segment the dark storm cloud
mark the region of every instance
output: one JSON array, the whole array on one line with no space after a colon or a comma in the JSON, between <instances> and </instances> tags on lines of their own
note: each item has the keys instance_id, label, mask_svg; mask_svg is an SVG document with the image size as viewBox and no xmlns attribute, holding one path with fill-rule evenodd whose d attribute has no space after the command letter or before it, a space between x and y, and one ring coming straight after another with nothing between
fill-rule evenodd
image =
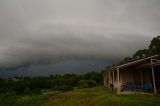
<instances>
[{"instance_id":1,"label":"dark storm cloud","mask_svg":"<svg viewBox=\"0 0 160 106\"><path fill-rule=\"evenodd\" d=\"M108 59L108 61L112 61L121 58L125 56L129 56L138 49L147 47L151 39L156 35L160 33L160 5L159 7L160 1L158 0L100 0L34 0L4 0L0 2L0 66L3 68L15 68L23 66L42 64L46 64L59 62L63 60L76 59Z\"/></svg>"},{"instance_id":2,"label":"dark storm cloud","mask_svg":"<svg viewBox=\"0 0 160 106\"><path fill-rule=\"evenodd\" d=\"M73 60L62 61L57 63L45 65L38 65L28 66L27 68L21 67L13 71L9 70L0 70L0 78L11 78L15 76L32 76L30 77L39 76L46 76L58 74L63 74L70 73L81 74L92 71L98 71L105 67L107 63L108 65L112 64L107 61L109 60L99 59L94 60L90 59L76 60L73 59Z\"/></svg>"}]
</instances>

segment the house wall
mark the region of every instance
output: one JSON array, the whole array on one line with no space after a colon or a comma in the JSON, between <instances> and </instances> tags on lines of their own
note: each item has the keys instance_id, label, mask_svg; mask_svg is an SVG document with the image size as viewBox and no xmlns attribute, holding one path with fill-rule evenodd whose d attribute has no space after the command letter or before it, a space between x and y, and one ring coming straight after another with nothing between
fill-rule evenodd
<instances>
[{"instance_id":1,"label":"house wall","mask_svg":"<svg viewBox=\"0 0 160 106\"><path fill-rule=\"evenodd\" d=\"M141 80L141 76L140 71L128 70L122 70L121 72L122 76L122 80L121 78L122 82L122 83L129 82L135 82L133 81L140 82Z\"/></svg>"},{"instance_id":2,"label":"house wall","mask_svg":"<svg viewBox=\"0 0 160 106\"><path fill-rule=\"evenodd\" d=\"M141 70L133 69L129 69L127 70L121 70L122 77L121 81L122 79L122 83L129 82L134 82L141 83L143 79L143 82L152 82L151 70L147 69L148 70ZM142 75L142 80L141 77L141 73Z\"/></svg>"},{"instance_id":3,"label":"house wall","mask_svg":"<svg viewBox=\"0 0 160 106\"><path fill-rule=\"evenodd\" d=\"M149 82L153 83L152 78L152 74L151 70L143 70L142 72L143 82Z\"/></svg>"}]
</instances>

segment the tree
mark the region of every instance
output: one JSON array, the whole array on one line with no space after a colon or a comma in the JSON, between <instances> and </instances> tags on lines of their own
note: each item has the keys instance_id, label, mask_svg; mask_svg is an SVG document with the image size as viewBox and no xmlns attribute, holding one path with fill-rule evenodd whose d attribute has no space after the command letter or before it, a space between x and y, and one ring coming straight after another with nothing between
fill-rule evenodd
<instances>
[{"instance_id":1,"label":"tree","mask_svg":"<svg viewBox=\"0 0 160 106\"><path fill-rule=\"evenodd\" d=\"M79 88L87 88L97 86L97 85L96 81L92 80L80 80L77 85L78 85Z\"/></svg>"},{"instance_id":2,"label":"tree","mask_svg":"<svg viewBox=\"0 0 160 106\"><path fill-rule=\"evenodd\" d=\"M120 60L119 64L124 64L133 60L133 58L129 57L124 58L121 62Z\"/></svg>"},{"instance_id":3,"label":"tree","mask_svg":"<svg viewBox=\"0 0 160 106\"><path fill-rule=\"evenodd\" d=\"M153 55L160 54L160 36L156 36L158 37L153 38L150 45L149 46L149 51L151 55Z\"/></svg>"},{"instance_id":4,"label":"tree","mask_svg":"<svg viewBox=\"0 0 160 106\"><path fill-rule=\"evenodd\" d=\"M133 56L134 59L138 59L143 58L149 56L150 56L149 50L147 49L141 49L143 50L138 50Z\"/></svg>"}]
</instances>

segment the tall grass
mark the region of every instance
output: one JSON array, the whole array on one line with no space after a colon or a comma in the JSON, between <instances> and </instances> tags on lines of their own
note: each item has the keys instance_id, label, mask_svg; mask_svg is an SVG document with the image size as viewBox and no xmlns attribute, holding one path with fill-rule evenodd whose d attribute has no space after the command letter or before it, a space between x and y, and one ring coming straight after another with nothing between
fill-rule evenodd
<instances>
[{"instance_id":1,"label":"tall grass","mask_svg":"<svg viewBox=\"0 0 160 106\"><path fill-rule=\"evenodd\" d=\"M14 94L0 94L0 106L40 106L38 105L42 104L42 100L44 100L44 96L42 95L35 95L21 96L23 95L19 96Z\"/></svg>"}]
</instances>

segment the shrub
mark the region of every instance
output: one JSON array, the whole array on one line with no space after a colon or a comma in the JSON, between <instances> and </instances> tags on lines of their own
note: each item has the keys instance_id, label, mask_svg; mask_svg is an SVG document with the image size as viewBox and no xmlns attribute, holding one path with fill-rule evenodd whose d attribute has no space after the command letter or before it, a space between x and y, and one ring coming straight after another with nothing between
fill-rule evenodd
<instances>
[{"instance_id":1,"label":"shrub","mask_svg":"<svg viewBox=\"0 0 160 106\"><path fill-rule=\"evenodd\" d=\"M64 85L60 86L56 86L54 90L63 91L68 91L73 90L73 87L71 86Z\"/></svg>"},{"instance_id":2,"label":"shrub","mask_svg":"<svg viewBox=\"0 0 160 106\"><path fill-rule=\"evenodd\" d=\"M23 95L32 95L34 93L32 92L31 92L29 88L26 88L25 90L24 88Z\"/></svg>"},{"instance_id":3,"label":"shrub","mask_svg":"<svg viewBox=\"0 0 160 106\"><path fill-rule=\"evenodd\" d=\"M97 85L96 81L92 80L80 80L78 83L78 87L81 88L87 88L97 86Z\"/></svg>"},{"instance_id":4,"label":"shrub","mask_svg":"<svg viewBox=\"0 0 160 106\"><path fill-rule=\"evenodd\" d=\"M35 89L33 89L32 92L36 94L42 94L42 90L39 88Z\"/></svg>"}]
</instances>

